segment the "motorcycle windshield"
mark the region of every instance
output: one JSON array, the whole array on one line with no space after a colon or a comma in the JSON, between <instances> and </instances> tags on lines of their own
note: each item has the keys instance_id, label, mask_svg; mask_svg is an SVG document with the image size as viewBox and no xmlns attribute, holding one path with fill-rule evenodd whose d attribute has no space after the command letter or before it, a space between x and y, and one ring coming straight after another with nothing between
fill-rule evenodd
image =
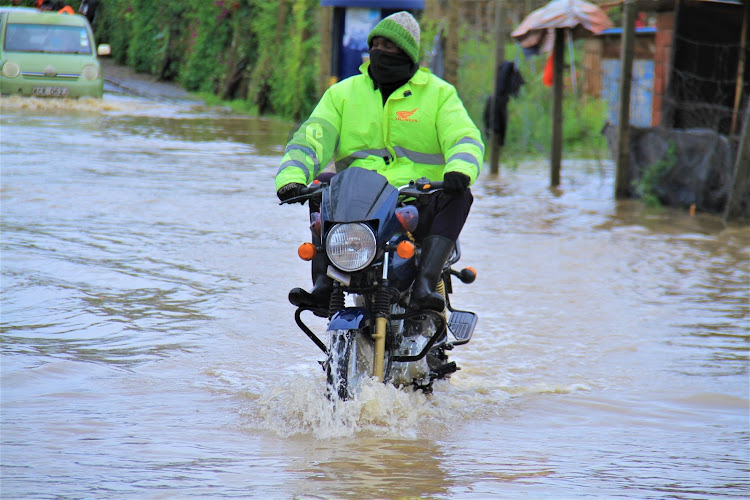
<instances>
[{"instance_id":1,"label":"motorcycle windshield","mask_svg":"<svg viewBox=\"0 0 750 500\"><path fill-rule=\"evenodd\" d=\"M387 182L386 178L374 171L356 167L351 167L332 177L328 191L324 194L323 203L324 217L330 221L339 223L346 222L368 221L376 219L380 221L382 230L386 218L392 217L398 200L398 190Z\"/></svg>"}]
</instances>

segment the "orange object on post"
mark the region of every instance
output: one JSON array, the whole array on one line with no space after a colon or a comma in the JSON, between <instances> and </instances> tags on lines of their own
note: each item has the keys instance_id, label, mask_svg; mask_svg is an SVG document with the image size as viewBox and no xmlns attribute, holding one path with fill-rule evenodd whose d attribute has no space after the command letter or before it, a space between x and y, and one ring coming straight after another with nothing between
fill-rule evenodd
<instances>
[{"instance_id":1,"label":"orange object on post","mask_svg":"<svg viewBox=\"0 0 750 500\"><path fill-rule=\"evenodd\" d=\"M310 261L316 256L317 252L315 245L309 242L301 244L298 248L298 254L301 259L306 261Z\"/></svg>"},{"instance_id":2,"label":"orange object on post","mask_svg":"<svg viewBox=\"0 0 750 500\"><path fill-rule=\"evenodd\" d=\"M550 53L545 65L542 81L544 85L549 87L553 85L554 81L554 49Z\"/></svg>"}]
</instances>

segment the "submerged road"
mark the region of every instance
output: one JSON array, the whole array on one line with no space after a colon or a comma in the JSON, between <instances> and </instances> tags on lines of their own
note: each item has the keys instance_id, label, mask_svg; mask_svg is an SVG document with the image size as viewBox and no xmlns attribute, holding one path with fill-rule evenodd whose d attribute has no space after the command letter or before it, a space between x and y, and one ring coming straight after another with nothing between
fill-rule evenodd
<instances>
[{"instance_id":1,"label":"submerged road","mask_svg":"<svg viewBox=\"0 0 750 500\"><path fill-rule=\"evenodd\" d=\"M309 284L309 266L296 257L296 247L307 238L306 206L278 206L272 184L290 127L285 123L233 115L225 109L208 108L175 89L122 72L117 86L114 71L102 102L2 98L1 206L2 282L1 444L3 498L406 498L740 498L750 494L748 443L750 227L726 226L717 217L614 201L610 162L565 161L561 189L548 189L546 163L527 162L494 178L484 174L474 188L476 202L462 237L463 264L477 268L479 279L470 286L457 284L453 304L480 315L473 339L451 356L463 368L429 397L376 384L334 411L324 396L320 350L297 329L286 295L291 287Z\"/></svg>"}]
</instances>

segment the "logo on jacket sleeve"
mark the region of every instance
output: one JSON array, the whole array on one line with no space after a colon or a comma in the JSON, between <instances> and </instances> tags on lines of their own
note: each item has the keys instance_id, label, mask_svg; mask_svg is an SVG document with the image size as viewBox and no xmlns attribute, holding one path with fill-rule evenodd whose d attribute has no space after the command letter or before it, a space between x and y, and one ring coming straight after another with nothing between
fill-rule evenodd
<instances>
[{"instance_id":1,"label":"logo on jacket sleeve","mask_svg":"<svg viewBox=\"0 0 750 500\"><path fill-rule=\"evenodd\" d=\"M416 118L415 120L410 117L416 112L418 108L416 108L410 111L397 111L396 114L397 115L396 120L398 121L402 121L417 122Z\"/></svg>"}]
</instances>

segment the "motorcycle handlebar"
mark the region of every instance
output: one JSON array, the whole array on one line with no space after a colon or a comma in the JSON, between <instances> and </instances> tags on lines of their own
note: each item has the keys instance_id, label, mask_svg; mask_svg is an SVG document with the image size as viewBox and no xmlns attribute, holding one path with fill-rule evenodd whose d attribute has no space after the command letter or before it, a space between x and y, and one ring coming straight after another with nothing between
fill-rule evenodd
<instances>
[{"instance_id":1,"label":"motorcycle handlebar","mask_svg":"<svg viewBox=\"0 0 750 500\"><path fill-rule=\"evenodd\" d=\"M442 190L444 182L440 181L431 181L426 178L421 178L414 181L413 179L409 184L399 188L399 194L404 197L416 197L427 194L431 194L439 190Z\"/></svg>"},{"instance_id":2,"label":"motorcycle handlebar","mask_svg":"<svg viewBox=\"0 0 750 500\"><path fill-rule=\"evenodd\" d=\"M317 196L322 196L322 189L328 185L327 183L313 182L312 184L303 187L299 189L299 194L296 196L280 202L282 204L302 203Z\"/></svg>"},{"instance_id":3,"label":"motorcycle handlebar","mask_svg":"<svg viewBox=\"0 0 750 500\"><path fill-rule=\"evenodd\" d=\"M422 195L431 194L443 188L443 181L431 181L425 177L419 179L410 181L408 185L402 186L399 190L399 195L403 197L417 197ZM307 186L300 188L298 195L281 202L281 204L303 203L308 200L317 197L322 196L322 189L328 186L328 183L316 181Z\"/></svg>"}]
</instances>

